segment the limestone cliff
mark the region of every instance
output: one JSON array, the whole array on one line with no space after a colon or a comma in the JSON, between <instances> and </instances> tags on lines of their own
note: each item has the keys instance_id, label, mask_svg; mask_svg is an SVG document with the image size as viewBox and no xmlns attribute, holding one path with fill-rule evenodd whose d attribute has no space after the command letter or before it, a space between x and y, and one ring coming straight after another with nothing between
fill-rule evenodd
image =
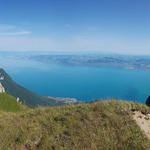
<instances>
[{"instance_id":1,"label":"limestone cliff","mask_svg":"<svg viewBox=\"0 0 150 150\"><path fill-rule=\"evenodd\" d=\"M2 85L0 81L0 93L4 93L5 91L4 87Z\"/></svg>"}]
</instances>

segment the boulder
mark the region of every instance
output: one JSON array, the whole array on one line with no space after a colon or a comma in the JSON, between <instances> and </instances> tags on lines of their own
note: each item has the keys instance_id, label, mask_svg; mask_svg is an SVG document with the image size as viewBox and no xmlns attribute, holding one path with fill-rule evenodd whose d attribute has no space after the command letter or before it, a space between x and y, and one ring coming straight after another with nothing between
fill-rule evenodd
<instances>
[{"instance_id":1,"label":"boulder","mask_svg":"<svg viewBox=\"0 0 150 150\"><path fill-rule=\"evenodd\" d=\"M147 104L150 108L150 96L149 96L146 101L146 106Z\"/></svg>"}]
</instances>

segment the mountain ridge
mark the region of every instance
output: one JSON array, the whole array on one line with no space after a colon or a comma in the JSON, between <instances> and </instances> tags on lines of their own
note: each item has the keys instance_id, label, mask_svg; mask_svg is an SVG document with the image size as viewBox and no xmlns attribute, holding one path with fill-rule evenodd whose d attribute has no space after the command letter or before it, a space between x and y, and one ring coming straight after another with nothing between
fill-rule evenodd
<instances>
[{"instance_id":1,"label":"mountain ridge","mask_svg":"<svg viewBox=\"0 0 150 150\"><path fill-rule=\"evenodd\" d=\"M4 80L0 80L0 82L4 88L6 92L15 97L16 98L18 98L22 100L27 104L33 106L41 105L42 106L53 106L64 105L65 103L65 102L60 100L60 101L55 98L51 97L42 96L30 91L27 89L21 86L12 80L12 78L6 73L4 69L0 68L0 74L3 79Z\"/></svg>"}]
</instances>

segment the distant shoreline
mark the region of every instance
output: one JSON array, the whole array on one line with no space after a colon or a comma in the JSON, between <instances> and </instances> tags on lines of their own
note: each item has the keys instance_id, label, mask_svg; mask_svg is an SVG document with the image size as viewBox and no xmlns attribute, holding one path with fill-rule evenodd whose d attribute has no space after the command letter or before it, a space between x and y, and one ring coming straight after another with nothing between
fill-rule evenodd
<instances>
[{"instance_id":1,"label":"distant shoreline","mask_svg":"<svg viewBox=\"0 0 150 150\"><path fill-rule=\"evenodd\" d=\"M75 98L71 98L67 97L63 98L65 97L55 97L49 96L47 97L51 99L52 98L56 100L57 101L62 101L66 104L72 104L79 103L79 101Z\"/></svg>"}]
</instances>

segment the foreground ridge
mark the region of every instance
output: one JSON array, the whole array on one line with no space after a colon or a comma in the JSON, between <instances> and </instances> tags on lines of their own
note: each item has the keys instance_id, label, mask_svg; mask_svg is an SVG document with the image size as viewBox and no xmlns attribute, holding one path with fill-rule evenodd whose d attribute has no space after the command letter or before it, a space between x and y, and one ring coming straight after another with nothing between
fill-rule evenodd
<instances>
[{"instance_id":1,"label":"foreground ridge","mask_svg":"<svg viewBox=\"0 0 150 150\"><path fill-rule=\"evenodd\" d=\"M92 150L121 150L119 149L132 150L134 149L139 150L148 150L150 146L150 142L145 134L136 123L133 118L133 109L141 109L150 112L150 108L145 105L131 102L111 100L106 101L99 101L92 103L82 103L74 105L70 105L58 107L45 107L31 108L25 109L21 111L10 113L12 112L7 113L4 111L1 112L0 117L0 149L5 150L11 150L13 149L18 150L22 149L31 150L38 149L61 150Z\"/></svg>"}]
</instances>

